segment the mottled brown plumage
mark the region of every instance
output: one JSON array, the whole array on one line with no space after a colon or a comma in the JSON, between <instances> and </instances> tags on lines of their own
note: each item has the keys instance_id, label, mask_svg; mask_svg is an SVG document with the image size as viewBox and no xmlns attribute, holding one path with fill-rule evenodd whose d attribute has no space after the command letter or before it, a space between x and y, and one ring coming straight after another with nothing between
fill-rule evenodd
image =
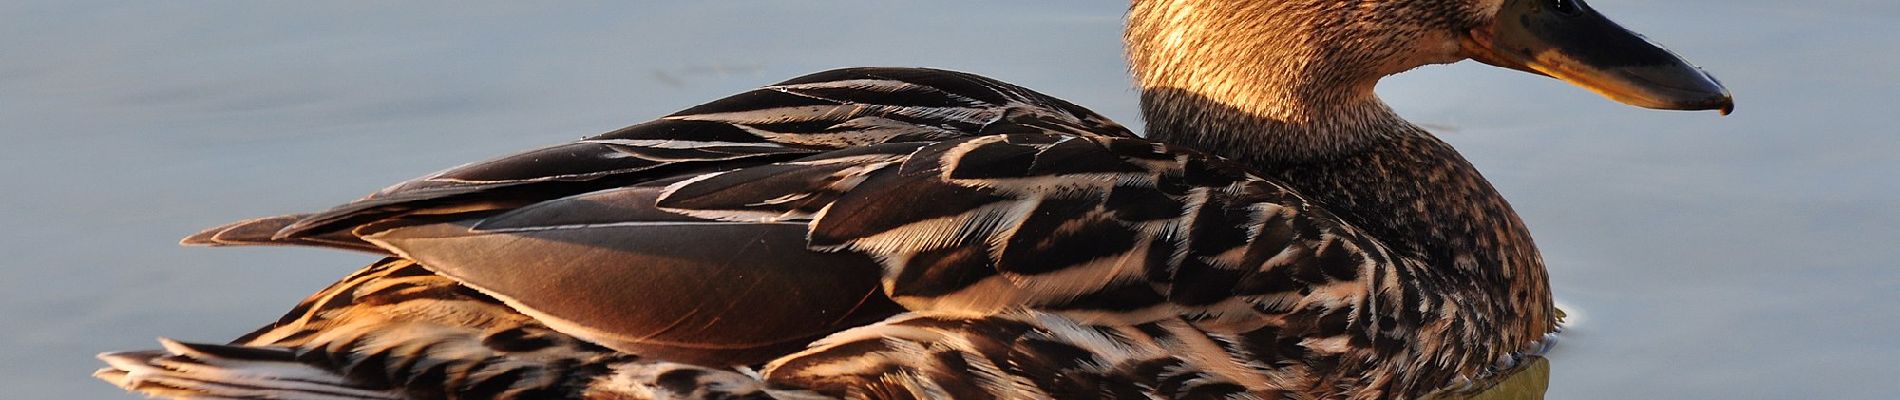
<instances>
[{"instance_id":1,"label":"mottled brown plumage","mask_svg":"<svg viewBox=\"0 0 1900 400\"><path fill-rule=\"evenodd\" d=\"M195 344L166 341L167 351L120 353L105 357L113 366L96 375L123 387L157 396L185 398L334 399L575 399L598 400L655 399L772 399L762 382L736 371L681 364L617 352L561 334L489 297L427 270L409 260L391 258L374 263L305 299L280 319L226 345ZM780 392L779 398L798 398L798 392Z\"/></svg>"},{"instance_id":2,"label":"mottled brown plumage","mask_svg":"<svg viewBox=\"0 0 1900 400\"><path fill-rule=\"evenodd\" d=\"M1453 148L1397 115L1372 92L1379 78L1419 66L1460 60L1457 34L1484 23L1500 2L1432 1L1247 1L1177 0L1135 2L1126 36L1131 58L1140 85L1149 138L1204 149L1241 162L1290 186L1417 263L1394 270L1397 286L1381 288L1380 318L1389 318L1368 349L1397 345L1410 355L1397 356L1389 350L1369 351L1356 357L1371 360L1362 372L1340 367L1328 372L1348 381L1354 375L1394 377L1393 392L1413 396L1457 376L1475 376L1504 354L1520 350L1555 329L1552 300L1542 259L1522 221L1491 185Z\"/></svg>"}]
</instances>

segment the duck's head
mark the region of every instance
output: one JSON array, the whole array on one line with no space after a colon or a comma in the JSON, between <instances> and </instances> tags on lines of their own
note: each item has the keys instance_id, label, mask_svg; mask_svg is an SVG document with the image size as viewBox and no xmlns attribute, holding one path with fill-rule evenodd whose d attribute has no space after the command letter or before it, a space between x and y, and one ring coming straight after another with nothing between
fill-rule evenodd
<instances>
[{"instance_id":1,"label":"duck's head","mask_svg":"<svg viewBox=\"0 0 1900 400\"><path fill-rule=\"evenodd\" d=\"M1337 106L1376 102L1371 90L1380 78L1420 66L1470 60L1557 78L1627 104L1656 109L1730 111L1733 102L1727 90L1710 75L1671 52L1604 17L1581 0L1136 0L1131 10L1127 40L1134 69L1145 91L1170 90L1199 96L1262 117L1295 120L1338 111Z\"/></svg>"}]
</instances>

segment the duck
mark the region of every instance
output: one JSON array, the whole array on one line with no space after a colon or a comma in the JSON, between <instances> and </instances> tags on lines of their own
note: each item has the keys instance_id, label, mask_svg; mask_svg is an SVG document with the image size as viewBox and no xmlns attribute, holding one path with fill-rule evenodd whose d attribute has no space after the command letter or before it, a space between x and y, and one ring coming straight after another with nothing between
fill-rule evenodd
<instances>
[{"instance_id":1,"label":"duck","mask_svg":"<svg viewBox=\"0 0 1900 400\"><path fill-rule=\"evenodd\" d=\"M329 210L240 221L187 237L185 245L296 245L365 251L387 257L305 300L280 320L224 346L163 340L161 350L108 353L98 377L135 392L184 398L1129 398L1404 399L1479 391L1540 355L1559 326L1544 263L1524 222L1491 184L1450 145L1398 115L1373 92L1380 79L1422 66L1471 60L1562 80L1622 103L1653 109L1733 111L1733 97L1713 76L1577 0L1133 0L1127 15L1126 46L1146 125L1142 135L1076 104L975 74L924 68L846 68L794 78L604 134L445 170L401 183Z\"/></svg>"}]
</instances>

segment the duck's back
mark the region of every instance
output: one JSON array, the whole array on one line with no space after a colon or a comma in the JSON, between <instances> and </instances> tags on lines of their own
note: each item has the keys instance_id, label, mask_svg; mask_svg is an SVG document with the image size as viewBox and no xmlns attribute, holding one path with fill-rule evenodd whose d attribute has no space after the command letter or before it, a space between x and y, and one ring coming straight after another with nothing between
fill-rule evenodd
<instances>
[{"instance_id":1,"label":"duck's back","mask_svg":"<svg viewBox=\"0 0 1900 400\"><path fill-rule=\"evenodd\" d=\"M302 219L275 233L277 239L314 236L404 215L462 213L485 209L502 209L601 189L662 180L698 171L726 170L799 158L830 151L883 143L930 142L1000 133L1049 132L1091 136L1135 137L1130 131L1087 109L1022 87L971 74L923 68L847 68L816 73L724 98L650 121L570 143L546 147L453 168L391 186L361 199Z\"/></svg>"}]
</instances>

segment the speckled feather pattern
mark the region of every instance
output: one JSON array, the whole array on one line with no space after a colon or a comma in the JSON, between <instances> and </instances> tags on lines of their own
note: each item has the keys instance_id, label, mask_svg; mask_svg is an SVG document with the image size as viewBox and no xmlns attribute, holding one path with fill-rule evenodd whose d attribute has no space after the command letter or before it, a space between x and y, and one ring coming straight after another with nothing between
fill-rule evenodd
<instances>
[{"instance_id":1,"label":"speckled feather pattern","mask_svg":"<svg viewBox=\"0 0 1900 400\"><path fill-rule=\"evenodd\" d=\"M95 374L126 389L163 397L218 399L556 399L618 400L645 399L771 399L760 381L740 372L647 359L606 349L556 332L492 299L406 260L393 258L375 263L309 297L276 322L223 346L166 341L166 350L105 354L112 366Z\"/></svg>"},{"instance_id":2,"label":"speckled feather pattern","mask_svg":"<svg viewBox=\"0 0 1900 400\"><path fill-rule=\"evenodd\" d=\"M1556 328L1544 263L1523 222L1478 170L1447 144L1397 115L1372 92L1379 78L1421 65L1461 60L1454 36L1495 15L1499 1L1256 1L1170 0L1135 2L1126 35L1133 70L1143 86L1143 107L1150 139L1202 149L1242 163L1304 195L1345 222L1364 230L1400 257L1423 267L1391 270L1396 276L1378 279L1380 294L1380 305L1405 305L1379 314L1407 331L1415 365L1398 367L1422 372L1400 378L1398 393L1418 393L1454 370L1453 376L1482 376L1490 361L1525 348Z\"/></svg>"}]
</instances>

